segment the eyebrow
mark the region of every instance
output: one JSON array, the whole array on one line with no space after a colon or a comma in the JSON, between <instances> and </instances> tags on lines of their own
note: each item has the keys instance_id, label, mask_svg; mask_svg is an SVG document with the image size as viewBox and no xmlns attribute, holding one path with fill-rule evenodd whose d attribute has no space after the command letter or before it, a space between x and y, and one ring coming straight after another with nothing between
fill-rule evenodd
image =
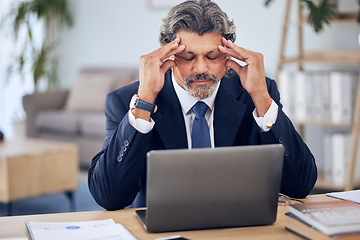
<instances>
[{"instance_id":1,"label":"eyebrow","mask_svg":"<svg viewBox=\"0 0 360 240\"><path fill-rule=\"evenodd\" d=\"M203 55L207 55L213 53L219 53L221 52L217 49L213 49L215 50L212 50L208 52L205 54ZM182 53L187 54L198 55L194 53L195 52L189 51L188 52L184 52Z\"/></svg>"}]
</instances>

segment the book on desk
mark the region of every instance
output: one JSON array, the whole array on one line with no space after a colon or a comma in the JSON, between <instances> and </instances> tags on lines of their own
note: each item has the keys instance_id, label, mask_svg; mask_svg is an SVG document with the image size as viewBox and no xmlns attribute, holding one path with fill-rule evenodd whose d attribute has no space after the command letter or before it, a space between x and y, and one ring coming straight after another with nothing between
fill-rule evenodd
<instances>
[{"instance_id":1,"label":"book on desk","mask_svg":"<svg viewBox=\"0 0 360 240\"><path fill-rule=\"evenodd\" d=\"M289 213L286 213L288 222L287 223L286 229L308 239L360 239L360 204L350 201L341 200L343 201L317 202L294 204L289 206Z\"/></svg>"}]
</instances>

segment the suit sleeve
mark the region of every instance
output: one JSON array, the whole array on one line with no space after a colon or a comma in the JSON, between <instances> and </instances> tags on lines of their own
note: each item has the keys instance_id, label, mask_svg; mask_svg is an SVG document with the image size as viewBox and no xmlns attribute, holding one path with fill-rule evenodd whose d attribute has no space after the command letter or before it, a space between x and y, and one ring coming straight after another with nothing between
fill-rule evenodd
<instances>
[{"instance_id":1,"label":"suit sleeve","mask_svg":"<svg viewBox=\"0 0 360 240\"><path fill-rule=\"evenodd\" d=\"M304 198L310 193L314 186L317 178L317 169L313 155L296 130L290 120L282 110L282 106L280 102L280 94L274 80L267 79L269 93L272 98L279 106L277 120L269 132L261 133L261 139L263 143L278 143L283 144L285 149L284 158L282 181L280 192L286 195L297 198Z\"/></svg>"},{"instance_id":2,"label":"suit sleeve","mask_svg":"<svg viewBox=\"0 0 360 240\"><path fill-rule=\"evenodd\" d=\"M88 175L88 181L89 189L96 202L101 206L108 210L114 210L121 209L131 204L140 190L145 172L145 158L147 149L146 147L152 133L143 134L135 130L130 124L128 120L128 103L121 100L116 93L112 92L107 95L105 104L106 126L106 137L102 149L92 160Z\"/></svg>"}]
</instances>

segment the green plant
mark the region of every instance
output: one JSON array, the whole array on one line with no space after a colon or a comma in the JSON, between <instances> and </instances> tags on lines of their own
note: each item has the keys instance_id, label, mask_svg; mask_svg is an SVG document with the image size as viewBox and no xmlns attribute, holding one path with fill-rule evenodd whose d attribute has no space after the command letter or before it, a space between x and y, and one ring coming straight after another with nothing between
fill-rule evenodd
<instances>
[{"instance_id":1,"label":"green plant","mask_svg":"<svg viewBox=\"0 0 360 240\"><path fill-rule=\"evenodd\" d=\"M309 11L308 21L311 26L313 26L315 32L317 33L322 31L324 27L325 24L329 25L331 19L335 18L336 16L337 5L336 5L334 0L301 0L308 9ZM360 24L360 0L358 0L359 7L357 20ZM273 0L266 0L264 5L268 6Z\"/></svg>"},{"instance_id":2,"label":"green plant","mask_svg":"<svg viewBox=\"0 0 360 240\"><path fill-rule=\"evenodd\" d=\"M15 40L18 41L19 32L22 25L25 27L27 32L21 53L15 58L15 62L8 69L9 74L15 71L19 72L22 77L24 73L26 64L31 64L32 75L35 89L38 92L39 82L42 77L47 77L47 84L49 88L56 85L57 79L57 59L52 54L52 52L55 47L55 41L52 33L56 22L58 26L62 26L65 24L68 26L72 26L73 20L68 8L67 0L20 0L11 10L8 16L13 27ZM41 20L44 20L45 36L40 47L37 47L33 37L33 24L41 24ZM31 22L34 18L36 23Z\"/></svg>"}]
</instances>

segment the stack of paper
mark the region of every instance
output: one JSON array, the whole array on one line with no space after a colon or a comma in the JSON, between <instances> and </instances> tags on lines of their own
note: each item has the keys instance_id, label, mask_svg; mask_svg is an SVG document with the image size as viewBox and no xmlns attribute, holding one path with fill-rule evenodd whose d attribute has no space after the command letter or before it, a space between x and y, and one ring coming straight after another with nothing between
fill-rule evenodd
<instances>
[{"instance_id":1,"label":"stack of paper","mask_svg":"<svg viewBox=\"0 0 360 240\"><path fill-rule=\"evenodd\" d=\"M353 191L348 191L336 192L328 193L325 195L330 196L336 198L342 199L344 200L348 200L359 203L360 205L360 190L351 190Z\"/></svg>"}]
</instances>

